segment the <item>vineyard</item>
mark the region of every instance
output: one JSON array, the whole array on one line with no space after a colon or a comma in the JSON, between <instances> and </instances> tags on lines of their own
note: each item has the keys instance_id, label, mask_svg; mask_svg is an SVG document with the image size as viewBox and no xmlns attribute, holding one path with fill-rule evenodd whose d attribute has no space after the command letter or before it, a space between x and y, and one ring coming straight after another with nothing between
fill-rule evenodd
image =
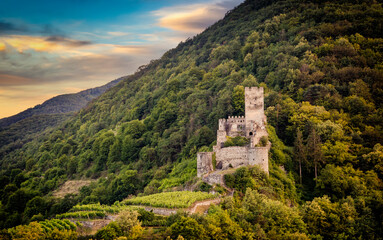
<instances>
[{"instance_id":1,"label":"vineyard","mask_svg":"<svg viewBox=\"0 0 383 240\"><path fill-rule=\"evenodd\" d=\"M186 208L192 205L194 202L208 199L215 198L216 195L205 193L207 192L199 192L179 191L177 192L166 192L140 197L136 197L131 199L127 199L121 202L117 202L113 205L104 205L99 203L93 204L77 205L73 206L71 210L65 213L56 215L56 218L61 219L93 219L104 218L108 215L114 215L124 210L138 210L142 207L134 205L142 205L155 207L168 208Z\"/></svg>"},{"instance_id":2,"label":"vineyard","mask_svg":"<svg viewBox=\"0 0 383 240\"><path fill-rule=\"evenodd\" d=\"M215 198L216 195L203 192L178 191L177 191L175 192L164 192L156 194L128 199L121 202L122 204L131 205L143 205L155 207L170 208L186 208L192 205L194 202L209 199Z\"/></svg>"},{"instance_id":3,"label":"vineyard","mask_svg":"<svg viewBox=\"0 0 383 240\"><path fill-rule=\"evenodd\" d=\"M69 212L61 214L56 215L56 218L61 219L71 218L82 219L89 219L104 218L106 215L106 213L101 211L77 211L75 212Z\"/></svg>"},{"instance_id":4,"label":"vineyard","mask_svg":"<svg viewBox=\"0 0 383 240\"><path fill-rule=\"evenodd\" d=\"M56 218L61 219L69 218L84 219L92 219L103 218L107 216L109 214L117 214L121 211L129 209L132 210L138 210L139 207L123 205L121 204L116 204L111 206L107 205L103 205L99 203L95 204L76 205L69 210L71 211L65 213L56 215Z\"/></svg>"},{"instance_id":5,"label":"vineyard","mask_svg":"<svg viewBox=\"0 0 383 240\"><path fill-rule=\"evenodd\" d=\"M64 230L71 230L75 231L77 227L75 224L70 221L66 219L62 220L56 219L50 219L52 220L47 220L40 222L39 223L45 231L45 232L49 232L55 230L53 229Z\"/></svg>"},{"instance_id":6,"label":"vineyard","mask_svg":"<svg viewBox=\"0 0 383 240\"><path fill-rule=\"evenodd\" d=\"M32 222L27 225L20 225L16 227L8 229L2 236L6 236L10 239L77 239L77 231L76 233L77 226L73 223L66 219L62 220L58 219L50 219L52 220L47 220L39 222Z\"/></svg>"}]
</instances>

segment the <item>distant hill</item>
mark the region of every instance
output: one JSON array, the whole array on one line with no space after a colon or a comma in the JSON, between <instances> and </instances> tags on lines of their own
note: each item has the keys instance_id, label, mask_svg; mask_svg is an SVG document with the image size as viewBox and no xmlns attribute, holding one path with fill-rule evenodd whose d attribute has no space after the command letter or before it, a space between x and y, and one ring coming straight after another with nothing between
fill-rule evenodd
<instances>
[{"instance_id":1,"label":"distant hill","mask_svg":"<svg viewBox=\"0 0 383 240\"><path fill-rule=\"evenodd\" d=\"M53 114L75 112L85 107L88 102L104 93L108 89L114 86L125 77L121 77L102 86L85 90L77 93L59 95L48 100L43 103L12 116L0 119L0 129L10 125L26 118L37 115L48 114Z\"/></svg>"},{"instance_id":2,"label":"distant hill","mask_svg":"<svg viewBox=\"0 0 383 240\"><path fill-rule=\"evenodd\" d=\"M10 125L2 128L0 128L0 158L5 154L14 150L21 148L25 144L49 131L63 122L73 115L73 113L58 113L56 114L45 114L33 115Z\"/></svg>"},{"instance_id":3,"label":"distant hill","mask_svg":"<svg viewBox=\"0 0 383 240\"><path fill-rule=\"evenodd\" d=\"M28 109L13 116L1 119L0 120L0 158L9 152L13 151L20 148L25 144L38 137L50 132L54 128L64 122L76 112L85 107L89 102L120 82L125 77L121 77L102 86L85 90L77 93L60 95L52 98L44 102L44 103Z\"/></svg>"}]
</instances>

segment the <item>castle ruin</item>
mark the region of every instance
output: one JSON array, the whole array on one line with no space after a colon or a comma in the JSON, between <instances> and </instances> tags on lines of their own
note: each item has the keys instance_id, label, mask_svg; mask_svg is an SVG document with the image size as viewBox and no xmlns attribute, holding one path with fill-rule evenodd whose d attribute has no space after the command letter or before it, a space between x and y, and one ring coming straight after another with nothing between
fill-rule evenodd
<instances>
[{"instance_id":1,"label":"castle ruin","mask_svg":"<svg viewBox=\"0 0 383 240\"><path fill-rule=\"evenodd\" d=\"M219 119L219 127L217 131L217 143L213 148L213 152L201 152L197 153L197 177L203 177L214 171L218 171L241 166L254 165L258 165L263 170L268 173L268 154L270 147L268 140L265 146L261 146L260 141L262 137L267 137L268 135L266 128L266 117L264 113L264 89L261 87L245 87L245 116L231 116L226 119ZM233 138L238 136L248 138L249 144L242 146L233 146L225 147L225 143L230 137Z\"/></svg>"}]
</instances>

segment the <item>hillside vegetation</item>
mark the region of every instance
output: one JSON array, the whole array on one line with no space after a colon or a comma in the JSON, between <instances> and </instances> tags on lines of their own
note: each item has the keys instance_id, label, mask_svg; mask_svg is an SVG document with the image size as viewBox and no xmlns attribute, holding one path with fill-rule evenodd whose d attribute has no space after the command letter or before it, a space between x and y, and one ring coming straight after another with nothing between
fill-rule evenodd
<instances>
[{"instance_id":1,"label":"hillside vegetation","mask_svg":"<svg viewBox=\"0 0 383 240\"><path fill-rule=\"evenodd\" d=\"M211 210L206 217L177 216L169 220L168 230L173 239L180 235L188 239L206 238L221 239L234 235L238 238L279 239L381 239L383 226L383 38L383 10L381 1L370 0L325 2L318 0L252 1L248 0L230 12L221 20L202 33L180 44L107 91L51 134L47 134L4 156L1 161L1 227L5 228L28 222L35 214L41 213L46 217L67 211L78 202L112 204L134 194L151 194L180 186L189 186L196 182L196 152L210 149L214 142L218 119L233 115L243 115L243 101L244 87L261 86L265 88L265 100L269 139L272 143L270 162L270 177L253 170L239 170L234 174L225 178L237 192L234 198ZM48 196L67 179L92 178L99 180L81 189L78 195L55 200Z\"/></svg>"},{"instance_id":2,"label":"hillside vegetation","mask_svg":"<svg viewBox=\"0 0 383 240\"><path fill-rule=\"evenodd\" d=\"M55 128L64 122L76 112L85 107L89 102L103 93L108 89L114 86L124 78L122 77L102 86L86 90L73 94L66 94L57 96L50 99L41 104L10 117L0 119L0 158L1 158L8 153L20 148L25 144L42 135L51 133L52 128Z\"/></svg>"}]
</instances>

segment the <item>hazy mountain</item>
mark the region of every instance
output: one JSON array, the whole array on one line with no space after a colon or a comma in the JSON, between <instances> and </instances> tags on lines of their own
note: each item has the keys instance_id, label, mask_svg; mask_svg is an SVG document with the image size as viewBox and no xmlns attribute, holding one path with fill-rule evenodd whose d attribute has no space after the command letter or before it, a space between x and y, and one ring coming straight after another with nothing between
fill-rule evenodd
<instances>
[{"instance_id":1,"label":"hazy mountain","mask_svg":"<svg viewBox=\"0 0 383 240\"><path fill-rule=\"evenodd\" d=\"M66 113L78 111L84 107L88 104L88 102L104 93L109 88L114 86L124 78L122 77L106 84L102 86L85 90L77 93L59 95L48 100L41 104L35 106L12 116L0 119L0 128L5 127L26 118L37 115L48 114Z\"/></svg>"}]
</instances>

